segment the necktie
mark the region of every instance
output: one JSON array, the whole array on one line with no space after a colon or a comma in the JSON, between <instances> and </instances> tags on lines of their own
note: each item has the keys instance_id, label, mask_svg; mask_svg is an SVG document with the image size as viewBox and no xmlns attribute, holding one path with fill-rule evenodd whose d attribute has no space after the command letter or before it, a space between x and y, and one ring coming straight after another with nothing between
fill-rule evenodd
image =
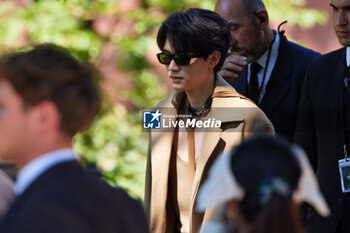
<instances>
[{"instance_id":1,"label":"necktie","mask_svg":"<svg viewBox=\"0 0 350 233\"><path fill-rule=\"evenodd\" d=\"M259 84L257 74L262 67L257 63L255 62L251 64L250 69L250 81L248 87L248 98L249 98L257 104L258 104L259 98Z\"/></svg>"}]
</instances>

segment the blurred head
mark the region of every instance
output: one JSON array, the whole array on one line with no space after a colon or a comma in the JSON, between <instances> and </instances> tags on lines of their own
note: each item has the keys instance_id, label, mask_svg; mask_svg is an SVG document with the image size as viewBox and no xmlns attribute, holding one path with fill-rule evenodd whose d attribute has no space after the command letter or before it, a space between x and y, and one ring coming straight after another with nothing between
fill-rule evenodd
<instances>
[{"instance_id":1,"label":"blurred head","mask_svg":"<svg viewBox=\"0 0 350 233\"><path fill-rule=\"evenodd\" d=\"M234 54L238 54L248 58L248 64L256 60L268 49L267 42L268 34L271 34L271 30L269 26L269 21L268 14L262 1L260 0L218 0L215 7L215 11L228 22L232 40L231 45L231 49Z\"/></svg>"},{"instance_id":2,"label":"blurred head","mask_svg":"<svg viewBox=\"0 0 350 233\"><path fill-rule=\"evenodd\" d=\"M331 0L330 6L332 7L332 18L333 26L340 44L344 46L350 46L350 0Z\"/></svg>"},{"instance_id":3,"label":"blurred head","mask_svg":"<svg viewBox=\"0 0 350 233\"><path fill-rule=\"evenodd\" d=\"M264 137L258 137L247 141L238 146L234 152L231 162L231 169L239 185L245 190L245 194L242 200L231 203L237 206L238 212L245 221L245 224L251 226L249 232L267 232L271 233L278 232L300 232L300 220L298 217L298 210L297 206L292 199L292 195L298 187L299 179L301 175L301 169L290 144L280 138Z\"/></svg>"},{"instance_id":4,"label":"blurred head","mask_svg":"<svg viewBox=\"0 0 350 233\"><path fill-rule=\"evenodd\" d=\"M12 155L22 153L18 150L32 148L33 149L38 141L52 140L50 143L54 144L56 139L61 138L70 142L74 134L88 126L93 120L100 108L100 96L95 80L95 71L90 67L81 64L61 48L51 45L40 45L29 51L14 53L0 58L0 157L6 157L13 160Z\"/></svg>"},{"instance_id":5,"label":"blurred head","mask_svg":"<svg viewBox=\"0 0 350 233\"><path fill-rule=\"evenodd\" d=\"M161 63L166 65L175 90L184 91L198 88L212 81L213 74L220 70L226 57L230 42L230 37L227 22L214 12L207 10L193 8L183 12L175 12L161 25L157 37L157 42L162 54L158 55L158 58Z\"/></svg>"},{"instance_id":6,"label":"blurred head","mask_svg":"<svg viewBox=\"0 0 350 233\"><path fill-rule=\"evenodd\" d=\"M240 232L249 233L302 233L301 220L299 213L299 206L302 201L309 203L322 217L329 217L330 211L326 202L319 189L316 177L304 151L297 146L289 143L281 138L261 135L247 139L227 154L219 157L210 169L208 177L199 190L197 197L197 210L203 212L209 208L227 210L224 218L235 218L234 222L238 224Z\"/></svg>"}]
</instances>

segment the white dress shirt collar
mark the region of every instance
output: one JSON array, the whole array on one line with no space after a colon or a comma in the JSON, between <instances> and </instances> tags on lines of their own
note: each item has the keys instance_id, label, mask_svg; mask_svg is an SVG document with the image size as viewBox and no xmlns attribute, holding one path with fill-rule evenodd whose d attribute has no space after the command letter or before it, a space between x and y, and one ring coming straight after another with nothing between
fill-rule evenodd
<instances>
[{"instance_id":1,"label":"white dress shirt collar","mask_svg":"<svg viewBox=\"0 0 350 233\"><path fill-rule=\"evenodd\" d=\"M346 47L346 63L349 68L350 65L350 47Z\"/></svg>"},{"instance_id":2,"label":"white dress shirt collar","mask_svg":"<svg viewBox=\"0 0 350 233\"><path fill-rule=\"evenodd\" d=\"M280 36L278 32L276 32L275 37L275 38L272 45L271 50L270 60L269 63L273 63L274 65L275 61L273 61L273 59L277 59L279 43L280 41ZM267 50L256 62L260 64L261 65L264 70L267 62L269 50ZM268 71L271 72L272 72L273 68L273 65L271 68L270 64L267 64L268 66Z\"/></svg>"},{"instance_id":3,"label":"white dress shirt collar","mask_svg":"<svg viewBox=\"0 0 350 233\"><path fill-rule=\"evenodd\" d=\"M278 55L278 51L280 43L280 35L276 30L275 33L275 38L272 45L271 50L269 61L266 60L268 60L268 56L269 50L268 50L256 61L262 68L258 73L257 75L259 83L259 88L262 86L259 98L259 103L260 103L265 93L267 84L268 83L277 60ZM250 65L252 64L249 64L248 71L248 84L250 80ZM264 74L266 67L267 66L266 75L263 85L262 83Z\"/></svg>"},{"instance_id":4,"label":"white dress shirt collar","mask_svg":"<svg viewBox=\"0 0 350 233\"><path fill-rule=\"evenodd\" d=\"M63 162L75 160L76 156L71 148L67 148L63 149L57 150L41 155L28 163L19 171L14 188L15 193L17 196L22 194L37 178L47 170L52 167L58 164Z\"/></svg>"}]
</instances>

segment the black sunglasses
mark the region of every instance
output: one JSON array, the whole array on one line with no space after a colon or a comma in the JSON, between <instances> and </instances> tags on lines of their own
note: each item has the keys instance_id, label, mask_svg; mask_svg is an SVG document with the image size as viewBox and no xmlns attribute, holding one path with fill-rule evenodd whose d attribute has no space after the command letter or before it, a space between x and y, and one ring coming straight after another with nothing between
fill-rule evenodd
<instances>
[{"instance_id":1,"label":"black sunglasses","mask_svg":"<svg viewBox=\"0 0 350 233\"><path fill-rule=\"evenodd\" d=\"M162 52L157 54L158 61L162 64L167 65L169 65L172 60L174 60L177 65L188 65L191 59L197 57L201 57L201 55L197 55L179 54L174 54L166 53Z\"/></svg>"}]
</instances>

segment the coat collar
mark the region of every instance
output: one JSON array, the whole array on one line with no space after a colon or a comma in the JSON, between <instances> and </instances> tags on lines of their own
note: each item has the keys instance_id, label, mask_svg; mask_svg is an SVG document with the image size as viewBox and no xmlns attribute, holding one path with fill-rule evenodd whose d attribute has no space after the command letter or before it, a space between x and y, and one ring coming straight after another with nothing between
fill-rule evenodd
<instances>
[{"instance_id":1,"label":"coat collar","mask_svg":"<svg viewBox=\"0 0 350 233\"><path fill-rule=\"evenodd\" d=\"M290 56L290 47L287 40L285 36L281 32L280 37L280 45L278 51L278 56L272 73L271 74L269 82L266 87L266 91L259 106L265 113L269 117L278 106L283 99L289 92L291 88L291 79L290 79L293 68L292 69L292 64Z\"/></svg>"},{"instance_id":2,"label":"coat collar","mask_svg":"<svg viewBox=\"0 0 350 233\"><path fill-rule=\"evenodd\" d=\"M331 61L333 62L333 66L331 67L336 67L338 68L336 69L341 68L336 66L341 65L342 65L345 70L346 62L346 47L342 47L344 48L341 48L332 53Z\"/></svg>"},{"instance_id":3,"label":"coat collar","mask_svg":"<svg viewBox=\"0 0 350 233\"><path fill-rule=\"evenodd\" d=\"M249 99L245 97L240 94L229 84L218 74L217 75L215 85L212 96L213 99L211 107L211 111L209 112L208 117L212 117L224 123L226 122L237 121L243 120L243 114L235 108L240 106L235 106L234 102L229 98L242 98L246 99L250 101ZM178 92L174 91L159 107L172 108L174 111L180 108L182 102L186 96L184 92ZM217 114L217 111L223 110L224 107L226 114ZM235 114L230 114L231 111L234 111Z\"/></svg>"},{"instance_id":4,"label":"coat collar","mask_svg":"<svg viewBox=\"0 0 350 233\"><path fill-rule=\"evenodd\" d=\"M346 59L346 49L345 47L341 49L340 49L336 56L331 57L331 62L333 63L331 66L333 70L331 72L333 75L334 80L333 82L334 84L332 88L333 90L334 88L335 102L341 104L338 106L343 106L343 89L344 83L343 78L345 77Z\"/></svg>"}]
</instances>

